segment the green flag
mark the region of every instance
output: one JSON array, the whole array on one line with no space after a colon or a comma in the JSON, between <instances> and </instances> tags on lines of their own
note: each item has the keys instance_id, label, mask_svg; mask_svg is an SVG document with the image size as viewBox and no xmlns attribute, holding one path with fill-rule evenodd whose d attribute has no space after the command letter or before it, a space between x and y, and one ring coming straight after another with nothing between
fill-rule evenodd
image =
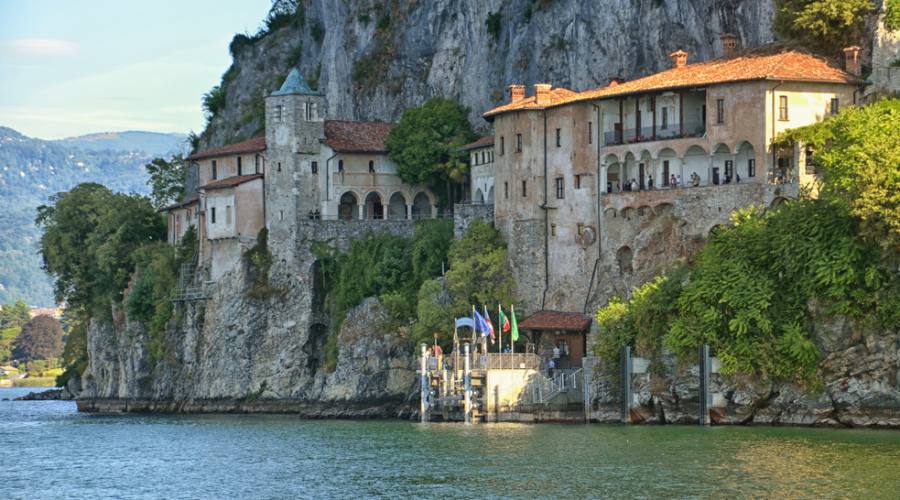
<instances>
[{"instance_id":1,"label":"green flag","mask_svg":"<svg viewBox=\"0 0 900 500\"><path fill-rule=\"evenodd\" d=\"M517 341L519 337L519 333L518 328L517 321L514 309L514 305L511 305L511 315L510 319L511 325L511 337L513 342Z\"/></svg>"}]
</instances>

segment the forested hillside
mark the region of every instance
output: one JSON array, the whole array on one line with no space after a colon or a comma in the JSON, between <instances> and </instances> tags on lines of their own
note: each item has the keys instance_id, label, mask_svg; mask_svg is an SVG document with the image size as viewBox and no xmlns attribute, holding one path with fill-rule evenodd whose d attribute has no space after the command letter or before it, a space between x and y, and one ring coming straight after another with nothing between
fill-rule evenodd
<instances>
[{"instance_id":1,"label":"forested hillside","mask_svg":"<svg viewBox=\"0 0 900 500\"><path fill-rule=\"evenodd\" d=\"M152 152L113 150L122 147L122 142L93 140L93 144L105 144L104 150L85 150L69 144L79 144L79 141L46 141L27 137L9 128L0 127L0 199L4 208L0 215L0 304L22 299L33 306L47 306L53 304L51 281L41 269L38 248L39 233L34 223L37 207L47 202L54 193L67 190L81 182L98 182L115 191L134 193L148 193L147 175L143 167L153 156L159 156L159 142ZM175 146L172 151L178 147L179 137L166 135ZM128 147L142 146L140 142L127 141L123 144Z\"/></svg>"}]
</instances>

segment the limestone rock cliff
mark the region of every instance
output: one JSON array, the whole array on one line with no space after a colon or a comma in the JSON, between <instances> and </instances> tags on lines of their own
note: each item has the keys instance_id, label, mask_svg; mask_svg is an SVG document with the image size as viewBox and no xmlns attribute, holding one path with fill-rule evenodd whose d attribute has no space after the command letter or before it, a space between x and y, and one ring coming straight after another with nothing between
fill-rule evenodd
<instances>
[{"instance_id":1,"label":"limestone rock cliff","mask_svg":"<svg viewBox=\"0 0 900 500\"><path fill-rule=\"evenodd\" d=\"M244 266L225 276L207 302L190 304L178 310L178 315L166 331L161 352L153 360L151 340L143 324L125 319L116 323L93 320L88 331L89 367L82 377L79 398L84 401L117 400L127 411L235 411L292 412L308 416L397 417L411 412L416 380L412 345L399 334L378 330L386 315L377 299L368 299L351 311L337 336L339 355L335 371L325 370L324 356L327 329L310 306L309 288L298 279L288 278L277 284L286 292L265 300L248 297L248 269Z\"/></svg>"},{"instance_id":2,"label":"limestone rock cliff","mask_svg":"<svg viewBox=\"0 0 900 500\"><path fill-rule=\"evenodd\" d=\"M691 60L705 60L722 54L718 35L726 31L736 33L744 46L756 46L772 40L771 21L774 14L772 0L438 0L420 3L412 0L336 2L328 0L302 0L303 18L243 43L232 43L234 63L222 79L227 102L203 135L203 146L215 146L261 132L263 96L277 88L291 66L298 63L304 75L328 97L330 117L346 119L396 120L406 107L415 106L435 94L456 99L470 108L473 124L486 129L480 114L504 99L504 87L513 82L528 84L544 82L579 90L607 84L611 76L632 78L669 66L668 54L677 49L689 51ZM487 29L489 16L498 14L491 30Z\"/></svg>"}]
</instances>

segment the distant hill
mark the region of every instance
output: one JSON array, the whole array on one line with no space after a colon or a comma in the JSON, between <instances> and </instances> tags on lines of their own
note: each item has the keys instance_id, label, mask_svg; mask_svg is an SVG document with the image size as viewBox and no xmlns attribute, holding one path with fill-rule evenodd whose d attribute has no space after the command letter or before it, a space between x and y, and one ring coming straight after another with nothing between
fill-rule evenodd
<instances>
[{"instance_id":1,"label":"distant hill","mask_svg":"<svg viewBox=\"0 0 900 500\"><path fill-rule=\"evenodd\" d=\"M124 132L107 132L90 134L53 141L58 144L69 147L77 147L86 151L102 151L106 150L124 152L143 152L154 157L165 156L175 152L184 151L187 138L186 134L172 133L163 133L136 131L126 131Z\"/></svg>"},{"instance_id":2,"label":"distant hill","mask_svg":"<svg viewBox=\"0 0 900 500\"><path fill-rule=\"evenodd\" d=\"M145 194L149 191L146 183L148 176L143 166L155 157L171 155L181 147L177 134L158 134L143 132L129 132L113 134L96 134L59 141L47 141L27 137L12 129L0 127L0 204L4 208L0 213L0 303L6 303L21 298L32 306L54 306L51 281L41 269L38 248L40 234L34 223L37 206L47 203L54 193L68 190L81 182L98 182L116 191Z\"/></svg>"}]
</instances>

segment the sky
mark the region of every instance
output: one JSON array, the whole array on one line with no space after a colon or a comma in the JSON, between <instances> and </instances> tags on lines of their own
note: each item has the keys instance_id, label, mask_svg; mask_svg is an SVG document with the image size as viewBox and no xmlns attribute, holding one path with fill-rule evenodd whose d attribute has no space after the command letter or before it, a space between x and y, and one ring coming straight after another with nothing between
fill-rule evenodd
<instances>
[{"instance_id":1,"label":"sky","mask_svg":"<svg viewBox=\"0 0 900 500\"><path fill-rule=\"evenodd\" d=\"M272 0L0 0L0 126L6 126L32 137L55 139L95 132L142 130L161 132L201 132L204 122L200 96L219 82L232 60L227 48L234 33L254 33L263 22Z\"/></svg>"}]
</instances>

